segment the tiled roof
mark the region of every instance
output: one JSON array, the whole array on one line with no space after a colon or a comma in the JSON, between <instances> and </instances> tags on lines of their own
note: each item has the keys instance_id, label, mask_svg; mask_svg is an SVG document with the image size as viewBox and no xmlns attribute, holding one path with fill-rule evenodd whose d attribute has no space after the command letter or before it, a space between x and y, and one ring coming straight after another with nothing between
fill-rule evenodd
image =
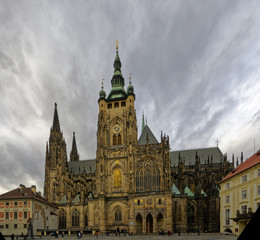
<instances>
[{"instance_id":1,"label":"tiled roof","mask_svg":"<svg viewBox=\"0 0 260 240\"><path fill-rule=\"evenodd\" d=\"M187 150L182 150L174 151L170 152L171 166L178 166L179 158L179 154L181 158L185 160L185 165L195 165L195 161L196 151L197 153L197 154L200 159L201 164L205 164L205 160L207 162L209 157L210 163L211 161L211 155L212 157L212 162L215 163L219 163L223 161L224 157L222 153L218 147L214 147L210 148L195 149Z\"/></svg>"},{"instance_id":2,"label":"tiled roof","mask_svg":"<svg viewBox=\"0 0 260 240\"><path fill-rule=\"evenodd\" d=\"M58 207L56 205L49 202L45 199L38 193L36 192L35 194L34 192L30 187L26 188L27 187L20 187L0 195L0 200L5 200L22 199L32 199L37 200L41 202L49 205L56 208Z\"/></svg>"},{"instance_id":3,"label":"tiled roof","mask_svg":"<svg viewBox=\"0 0 260 240\"><path fill-rule=\"evenodd\" d=\"M158 142L154 135L148 126L149 125L146 125L143 130L140 136L138 141L138 145L143 145L147 144L147 136L148 138L149 144L158 144Z\"/></svg>"},{"instance_id":4,"label":"tiled roof","mask_svg":"<svg viewBox=\"0 0 260 240\"><path fill-rule=\"evenodd\" d=\"M260 149L258 152L253 155L244 162L237 167L232 171L225 177L219 182L222 182L242 172L258 164L260 164Z\"/></svg>"},{"instance_id":5,"label":"tiled roof","mask_svg":"<svg viewBox=\"0 0 260 240\"><path fill-rule=\"evenodd\" d=\"M69 172L73 174L77 174L90 173L90 169L91 171L91 173L95 173L96 167L96 160L94 159L90 159L92 160L88 160L72 161L68 162Z\"/></svg>"}]
</instances>

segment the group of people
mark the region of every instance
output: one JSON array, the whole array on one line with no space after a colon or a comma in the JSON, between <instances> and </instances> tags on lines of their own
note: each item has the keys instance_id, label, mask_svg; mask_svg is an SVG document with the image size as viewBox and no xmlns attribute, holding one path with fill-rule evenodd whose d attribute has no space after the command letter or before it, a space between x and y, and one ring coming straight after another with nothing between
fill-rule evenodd
<instances>
[{"instance_id":1,"label":"group of people","mask_svg":"<svg viewBox=\"0 0 260 240\"><path fill-rule=\"evenodd\" d=\"M166 232L164 230L160 230L162 231L159 231L159 235L166 235ZM172 235L172 231L170 230L168 230L167 233L168 236L171 236Z\"/></svg>"}]
</instances>

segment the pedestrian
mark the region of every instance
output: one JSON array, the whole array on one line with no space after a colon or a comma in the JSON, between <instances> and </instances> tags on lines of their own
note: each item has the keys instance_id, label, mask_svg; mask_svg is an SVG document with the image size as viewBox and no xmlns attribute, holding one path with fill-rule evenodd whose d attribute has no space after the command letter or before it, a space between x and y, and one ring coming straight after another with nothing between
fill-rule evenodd
<instances>
[{"instance_id":1,"label":"pedestrian","mask_svg":"<svg viewBox=\"0 0 260 240\"><path fill-rule=\"evenodd\" d=\"M14 232L11 236L11 240L14 240Z\"/></svg>"},{"instance_id":2,"label":"pedestrian","mask_svg":"<svg viewBox=\"0 0 260 240\"><path fill-rule=\"evenodd\" d=\"M98 231L96 231L96 236L98 239Z\"/></svg>"},{"instance_id":3,"label":"pedestrian","mask_svg":"<svg viewBox=\"0 0 260 240\"><path fill-rule=\"evenodd\" d=\"M0 240L5 240L5 238L0 230Z\"/></svg>"}]
</instances>

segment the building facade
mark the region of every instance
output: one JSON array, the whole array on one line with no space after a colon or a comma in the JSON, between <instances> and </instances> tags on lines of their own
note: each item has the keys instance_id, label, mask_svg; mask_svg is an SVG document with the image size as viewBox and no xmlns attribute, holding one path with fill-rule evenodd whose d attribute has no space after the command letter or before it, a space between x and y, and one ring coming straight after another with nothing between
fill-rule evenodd
<instances>
[{"instance_id":1,"label":"building facade","mask_svg":"<svg viewBox=\"0 0 260 240\"><path fill-rule=\"evenodd\" d=\"M114 64L114 72L111 82L112 88L107 97L103 87L99 93L98 105L99 109L97 127L97 145L96 158L88 160L79 160L79 156L76 143L75 133L73 133L73 141L69 159L67 159L66 143L60 128L57 106L55 102L53 125L51 127L49 140L46 145L44 196L50 201L59 205L59 229L70 231L85 231L93 229L103 232L114 230L124 229L129 232L138 233L155 233L168 230L183 231L193 231L198 228L202 231L219 231L219 195L218 182L234 167L221 152L218 147L214 148L180 151L170 151L169 137L162 133L159 142L143 119L141 135L138 139L138 132L135 105L135 95L133 86L130 77L129 85L125 91L125 83L121 70L121 63L117 49Z\"/></svg>"},{"instance_id":2,"label":"building facade","mask_svg":"<svg viewBox=\"0 0 260 240\"><path fill-rule=\"evenodd\" d=\"M33 234L35 235L43 229L57 229L58 225L58 207L48 202L43 198L39 192L37 193L34 184L31 188L27 188L23 185L21 183L19 187L9 192L0 195L0 223L3 235L11 235L13 234L18 236L27 234L27 230L30 224L32 225L33 229Z\"/></svg>"},{"instance_id":3,"label":"building facade","mask_svg":"<svg viewBox=\"0 0 260 240\"><path fill-rule=\"evenodd\" d=\"M220 218L221 232L229 231L239 236L251 218L253 214L257 209L260 205L260 150L248 159L245 162L241 161L241 164L232 171L222 180L220 184L221 188L221 203Z\"/></svg>"}]
</instances>

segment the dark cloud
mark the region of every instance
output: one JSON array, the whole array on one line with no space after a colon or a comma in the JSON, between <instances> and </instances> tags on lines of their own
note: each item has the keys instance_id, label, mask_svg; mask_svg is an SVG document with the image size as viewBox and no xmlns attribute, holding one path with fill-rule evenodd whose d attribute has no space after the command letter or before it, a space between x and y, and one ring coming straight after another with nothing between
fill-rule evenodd
<instances>
[{"instance_id":1,"label":"dark cloud","mask_svg":"<svg viewBox=\"0 0 260 240\"><path fill-rule=\"evenodd\" d=\"M111 87L110 81L113 73L113 63L115 55L115 40L119 40L119 53L122 63L122 69L127 88L129 75L133 73L132 82L135 88L137 117L140 127L142 111L144 111L150 127L159 139L161 129L170 136L171 149L195 148L216 146L217 139L222 152L228 152L229 158L233 152L237 155L243 150L248 158L253 152L253 138L256 142L256 148L260 147L259 99L260 49L260 7L258 1L200 1L75 1L46 1L42 2L28 1L1 1L0 16L1 23L0 32L0 137L0 167L1 180L0 191L8 190L21 183L28 185L35 184L42 190L44 174L45 144L48 139L53 117L54 102L58 103L59 118L67 145L69 155L72 142L72 132L75 131L81 159L94 158L96 149L96 129L98 109L97 101L102 78L105 78L105 89L108 95Z\"/></svg>"}]
</instances>

